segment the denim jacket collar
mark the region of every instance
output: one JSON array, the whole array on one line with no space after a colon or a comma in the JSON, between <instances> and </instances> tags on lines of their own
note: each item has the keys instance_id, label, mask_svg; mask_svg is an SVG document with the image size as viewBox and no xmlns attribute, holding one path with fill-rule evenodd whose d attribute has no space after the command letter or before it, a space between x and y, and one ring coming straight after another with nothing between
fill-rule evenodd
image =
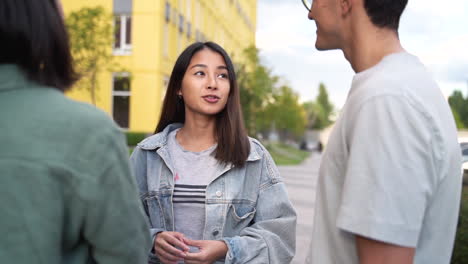
<instances>
[{"instance_id":1,"label":"denim jacket collar","mask_svg":"<svg viewBox=\"0 0 468 264\"><path fill-rule=\"evenodd\" d=\"M184 125L180 123L175 123L167 126L166 126L164 130L159 133L156 134L145 139L139 143L138 144L139 147L145 150L155 150L164 146L167 145L167 141L169 133L174 130L182 127Z\"/></svg>"},{"instance_id":2,"label":"denim jacket collar","mask_svg":"<svg viewBox=\"0 0 468 264\"><path fill-rule=\"evenodd\" d=\"M159 148L166 147L167 143L168 136L170 132L183 126L183 124L179 123L174 123L167 126L163 131L152 136L147 138L138 144L139 147L145 150L156 150ZM257 148L250 139L250 152L247 161L253 161L261 159L261 154Z\"/></svg>"}]
</instances>

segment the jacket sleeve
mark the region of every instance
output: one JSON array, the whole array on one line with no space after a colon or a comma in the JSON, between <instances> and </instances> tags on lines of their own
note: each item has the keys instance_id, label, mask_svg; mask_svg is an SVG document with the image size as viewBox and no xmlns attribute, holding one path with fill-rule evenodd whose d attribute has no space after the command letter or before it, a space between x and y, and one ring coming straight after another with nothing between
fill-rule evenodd
<instances>
[{"instance_id":1,"label":"jacket sleeve","mask_svg":"<svg viewBox=\"0 0 468 264\"><path fill-rule=\"evenodd\" d=\"M292 205L289 200L285 186L280 177L279 172L269 153L264 149L264 156L262 160L262 183L259 188L258 198L256 206L256 213L254 219L254 224L242 230L239 236L227 238L223 238L228 247L228 252L225 260L225 264L257 263L278 264L283 264L290 263L295 253L296 221L296 213Z\"/></svg>"},{"instance_id":2,"label":"jacket sleeve","mask_svg":"<svg viewBox=\"0 0 468 264\"><path fill-rule=\"evenodd\" d=\"M94 146L94 149L102 147L107 151L100 155L95 155L93 163L95 170L87 186L82 186L94 194L87 199L87 207L82 231L84 239L90 244L90 253L96 263L111 263L115 264L136 263L147 263L147 255L150 245L150 237L143 210L139 201L135 180L130 171L128 159L128 150L122 133L116 128L110 132L100 139L98 147Z\"/></svg>"}]
</instances>

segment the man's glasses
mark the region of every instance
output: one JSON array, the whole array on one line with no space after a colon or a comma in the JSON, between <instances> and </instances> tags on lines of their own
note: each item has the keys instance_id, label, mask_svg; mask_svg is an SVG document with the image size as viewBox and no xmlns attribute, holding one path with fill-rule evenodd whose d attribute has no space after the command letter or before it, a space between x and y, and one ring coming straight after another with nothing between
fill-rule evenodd
<instances>
[{"instance_id":1,"label":"man's glasses","mask_svg":"<svg viewBox=\"0 0 468 264\"><path fill-rule=\"evenodd\" d=\"M302 2L306 9L310 12L312 6L311 2L312 4L312 0L302 0Z\"/></svg>"}]
</instances>

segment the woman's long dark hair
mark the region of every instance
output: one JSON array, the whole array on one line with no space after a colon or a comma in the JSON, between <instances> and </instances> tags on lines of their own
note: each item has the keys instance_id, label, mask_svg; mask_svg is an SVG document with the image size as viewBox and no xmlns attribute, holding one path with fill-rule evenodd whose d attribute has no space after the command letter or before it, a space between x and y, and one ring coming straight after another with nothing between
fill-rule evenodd
<instances>
[{"instance_id":1,"label":"woman's long dark hair","mask_svg":"<svg viewBox=\"0 0 468 264\"><path fill-rule=\"evenodd\" d=\"M215 43L211 42L196 42L185 49L178 58L174 66L169 82L166 94L164 100L160 120L156 128L155 133L163 131L166 126L173 123L185 123L185 108L183 100L178 98L178 92L181 88L183 78L193 56L198 52L204 49L209 49L219 54L223 57L227 67L229 77L230 89L229 96L225 107L217 116L216 133L218 145L215 151L215 158L223 164L231 163L236 166L241 167L245 164L250 151L250 145L244 125L240 102L239 88L237 82L234 67L230 58L224 49Z\"/></svg>"},{"instance_id":2,"label":"woman's long dark hair","mask_svg":"<svg viewBox=\"0 0 468 264\"><path fill-rule=\"evenodd\" d=\"M55 0L0 0L0 39L1 43L0 54L0 64L16 64L25 72L28 78L42 85L54 87L63 91L70 87L77 79L77 75L74 70L72 64L72 57L70 52L68 36L64 22Z\"/></svg>"}]
</instances>

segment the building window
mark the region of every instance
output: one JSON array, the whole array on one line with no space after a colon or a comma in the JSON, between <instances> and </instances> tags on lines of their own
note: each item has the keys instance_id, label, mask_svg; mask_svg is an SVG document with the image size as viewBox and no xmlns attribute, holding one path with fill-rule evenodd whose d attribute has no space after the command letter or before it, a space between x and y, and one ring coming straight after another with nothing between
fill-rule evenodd
<instances>
[{"instance_id":1,"label":"building window","mask_svg":"<svg viewBox=\"0 0 468 264\"><path fill-rule=\"evenodd\" d=\"M179 31L182 32L184 31L184 18L182 14L179 14Z\"/></svg>"},{"instance_id":2,"label":"building window","mask_svg":"<svg viewBox=\"0 0 468 264\"><path fill-rule=\"evenodd\" d=\"M123 55L126 54L130 54L132 49L131 39L131 35L132 21L130 15L116 15L114 19L115 31L114 49L114 53Z\"/></svg>"},{"instance_id":3,"label":"building window","mask_svg":"<svg viewBox=\"0 0 468 264\"><path fill-rule=\"evenodd\" d=\"M113 101L112 108L113 117L115 121L120 127L124 128L128 128L129 126L130 98L131 94L130 87L130 79L128 73L113 74Z\"/></svg>"},{"instance_id":4,"label":"building window","mask_svg":"<svg viewBox=\"0 0 468 264\"><path fill-rule=\"evenodd\" d=\"M190 38L191 36L191 23L189 22L187 22L187 38Z\"/></svg>"},{"instance_id":5,"label":"building window","mask_svg":"<svg viewBox=\"0 0 468 264\"><path fill-rule=\"evenodd\" d=\"M182 43L183 39L181 38L183 38L183 34L180 32L178 33L177 42L177 54L180 54L182 50Z\"/></svg>"},{"instance_id":6,"label":"building window","mask_svg":"<svg viewBox=\"0 0 468 264\"><path fill-rule=\"evenodd\" d=\"M171 11L171 7L169 2L166 2L165 9L165 16L166 22L169 22L170 21Z\"/></svg>"}]
</instances>

